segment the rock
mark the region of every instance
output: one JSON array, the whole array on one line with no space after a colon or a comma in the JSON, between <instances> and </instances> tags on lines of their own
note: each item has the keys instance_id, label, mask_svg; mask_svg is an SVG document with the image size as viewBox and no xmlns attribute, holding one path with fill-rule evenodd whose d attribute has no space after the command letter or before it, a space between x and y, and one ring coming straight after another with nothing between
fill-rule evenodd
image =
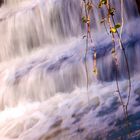
<instances>
[{"instance_id":1,"label":"rock","mask_svg":"<svg viewBox=\"0 0 140 140\"><path fill-rule=\"evenodd\" d=\"M135 89L134 92L136 94L140 96L140 87L139 87Z\"/></svg>"},{"instance_id":2,"label":"rock","mask_svg":"<svg viewBox=\"0 0 140 140\"><path fill-rule=\"evenodd\" d=\"M78 109L80 110L76 110L78 111L74 113L73 112L72 117L76 118L77 122L80 118L78 117L83 117L86 113L87 115L90 110L95 110L100 104L100 102L99 97L95 97L91 99L89 99L89 105L88 103L80 108Z\"/></svg>"},{"instance_id":3,"label":"rock","mask_svg":"<svg viewBox=\"0 0 140 140\"><path fill-rule=\"evenodd\" d=\"M50 129L52 129L60 126L63 121L61 118L57 118L54 123L50 126Z\"/></svg>"}]
</instances>

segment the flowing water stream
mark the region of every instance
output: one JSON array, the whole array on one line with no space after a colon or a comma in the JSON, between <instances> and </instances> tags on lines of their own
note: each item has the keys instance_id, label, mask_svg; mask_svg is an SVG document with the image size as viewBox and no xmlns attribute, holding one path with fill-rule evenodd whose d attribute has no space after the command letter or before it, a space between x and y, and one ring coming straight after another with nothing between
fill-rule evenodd
<instances>
[{"instance_id":1,"label":"flowing water stream","mask_svg":"<svg viewBox=\"0 0 140 140\"><path fill-rule=\"evenodd\" d=\"M92 24L92 35L94 42L89 44L88 57L89 89L88 93L92 103L92 107L97 109L93 115L89 110L83 107L87 107L86 75L84 66L86 41L83 37L85 34L85 28L81 21L81 17L83 13L80 0L9 0L5 0L0 9L0 80L0 140L69 140L73 139L86 140L90 140L90 138L84 138L74 133L75 127L70 125L71 121L69 117L72 114L83 108L89 112L89 115L85 117L83 125L87 128L92 128L96 134L100 134L112 121L112 117L117 118L123 115L121 110L115 97L111 97L111 92L115 92L116 88L115 82L113 62L111 52L112 45L110 36L107 35L103 25L99 24L101 19L98 15L97 9L94 9L92 16L94 22ZM137 6L134 0L124 0L124 16L125 24L122 37L124 46L125 46L130 68L132 79L132 92L138 91L139 84L140 58L140 21ZM124 57L117 43L117 48L119 63L119 78L123 96L125 97L127 86L127 76ZM139 105L140 101L136 94L132 99L129 111L134 115L135 113L138 121L139 112L138 105L133 106L135 102ZM93 75L93 46L97 46L97 66L99 70L99 75L96 79ZM120 3L116 0L112 0L111 2L116 9L116 22L121 22L120 13ZM122 134L111 133L114 125L112 125L108 128L112 135L103 139L112 140ZM51 132L53 127L63 123L62 130ZM91 127L88 120L94 118L95 120ZM137 124L133 130L139 130L140 128ZM107 123L106 123L100 127L105 118ZM87 132L82 133L89 136L92 134ZM101 10L102 16L104 16L105 10ZM109 108L105 110L105 105ZM103 119L99 116L103 114ZM94 0L96 5L98 1ZM104 117L105 113L109 115ZM97 137L92 139L101 139ZM54 136L58 134L58 138ZM114 112L110 115L109 112ZM96 107L100 105L99 109ZM102 135L105 136L104 132Z\"/></svg>"}]
</instances>

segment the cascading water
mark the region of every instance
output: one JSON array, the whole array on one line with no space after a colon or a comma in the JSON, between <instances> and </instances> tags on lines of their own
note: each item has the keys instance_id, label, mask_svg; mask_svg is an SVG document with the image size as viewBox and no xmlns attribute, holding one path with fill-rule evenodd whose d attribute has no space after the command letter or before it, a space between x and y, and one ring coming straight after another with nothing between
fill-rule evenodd
<instances>
[{"instance_id":1,"label":"cascading water","mask_svg":"<svg viewBox=\"0 0 140 140\"><path fill-rule=\"evenodd\" d=\"M100 119L100 114L111 112L115 112L107 117L108 124L112 123L111 117L116 118L122 115L120 112L120 108L114 107L113 104L117 102L115 97L112 100L110 93L115 91L114 74L114 70L111 53L111 49L112 45L110 36L107 35L103 25L100 24L101 17L99 17L97 9L94 10L92 14L93 19L92 28L92 35L94 42L90 44L88 52L88 64L89 82L90 86L89 91L91 98L93 108L101 104L101 107L97 108L96 115L92 115L88 109L83 108L86 104L87 100L86 83L86 77L84 61L86 42L83 38L85 34L85 28L81 21L82 12L83 13L80 0L28 0L24 1L20 0L5 0L5 1L0 10L0 44L1 48L0 53L0 76L1 80L0 89L0 140L4 140L8 139L13 140L68 140L70 139L89 140L90 138L78 136L74 133L75 127L73 126L69 129L70 124L69 119L69 115L77 114L74 112L82 111L90 115L85 117L83 125L88 128L90 127L88 119L95 118L95 121L91 127L94 132L98 134L108 126L104 124L100 131L95 129L95 126L102 124L106 116ZM136 3L132 0L125 0L124 5L124 14L125 24L122 37L126 49L131 73L131 76L137 77L132 80L140 80L138 75L140 68L139 63L140 57L139 55L140 51L140 33L138 29L140 20ZM121 89L125 94L127 87L127 77L124 59L121 50L118 49L119 67L119 77L121 85ZM97 46L97 66L99 70L99 74L98 79L94 78L92 70L93 68L93 46ZM121 23L120 12L120 5L118 1L112 0L111 2L116 9L116 21ZM63 122L65 123L62 128L58 130L58 133L53 133L51 129ZM131 112L132 107L130 107L130 113L136 113L140 110L137 108ZM115 134L109 133L113 135L107 137L107 140L112 140ZM135 95L132 101L136 98L139 102L139 98ZM91 133L83 132L90 137ZM134 87L138 87L139 83L133 85ZM101 12L103 17L105 13L104 10ZM107 106L108 111L105 110L104 105ZM94 3L97 4L98 0L94 0ZM112 109L108 106L112 104ZM110 132L113 126L113 125L109 129ZM103 101L107 99L107 103ZM62 120L66 117L66 121ZM54 135L58 135L57 139ZM66 110L68 106L69 113L67 110ZM113 111L117 108L116 112ZM98 137L92 139L98 139Z\"/></svg>"}]
</instances>

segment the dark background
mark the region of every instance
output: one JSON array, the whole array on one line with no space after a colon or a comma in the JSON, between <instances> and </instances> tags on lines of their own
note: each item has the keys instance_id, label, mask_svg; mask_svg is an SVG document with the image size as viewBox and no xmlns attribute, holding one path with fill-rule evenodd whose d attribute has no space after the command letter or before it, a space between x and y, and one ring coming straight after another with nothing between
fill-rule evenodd
<instances>
[{"instance_id":1,"label":"dark background","mask_svg":"<svg viewBox=\"0 0 140 140\"><path fill-rule=\"evenodd\" d=\"M140 0L136 0L136 1L138 8L140 14Z\"/></svg>"}]
</instances>

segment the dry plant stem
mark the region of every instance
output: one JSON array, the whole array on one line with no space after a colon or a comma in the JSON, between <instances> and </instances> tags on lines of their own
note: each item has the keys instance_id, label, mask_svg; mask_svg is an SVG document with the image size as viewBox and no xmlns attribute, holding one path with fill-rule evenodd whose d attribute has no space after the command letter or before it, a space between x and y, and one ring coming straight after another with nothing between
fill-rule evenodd
<instances>
[{"instance_id":1,"label":"dry plant stem","mask_svg":"<svg viewBox=\"0 0 140 140\"><path fill-rule=\"evenodd\" d=\"M129 81L128 85L129 83L128 96L127 101L125 105L127 107L128 107L130 99L131 91L131 81L130 70L128 61L127 57L124 46L123 45L122 41L119 35L118 30L116 30L117 35L120 41L120 46L121 44L122 51L124 55L126 66L128 77L128 83ZM114 25L115 25L115 21L113 16L112 15L112 20Z\"/></svg>"},{"instance_id":2,"label":"dry plant stem","mask_svg":"<svg viewBox=\"0 0 140 140\"><path fill-rule=\"evenodd\" d=\"M86 22L87 27L87 31L86 40L86 44L85 57L85 64L86 78L86 82L87 96L88 94L89 82L88 84L89 80L88 69L87 59L88 47L89 43L88 45L89 35L89 28L88 30L89 27L87 23ZM87 7L86 6L87 2L85 0L84 3L85 9L86 19L88 19L89 12L87 11ZM88 105L89 103L89 95L88 97Z\"/></svg>"},{"instance_id":3,"label":"dry plant stem","mask_svg":"<svg viewBox=\"0 0 140 140\"><path fill-rule=\"evenodd\" d=\"M86 82L87 94L88 96L89 82L88 68L87 57L89 45L89 40L90 38L92 44L92 41L90 29L90 12L91 8L90 10L88 6L89 6L89 5L93 7L93 5L92 1L88 0L84 0L85 9L86 23L86 28L87 32L86 39L86 43L85 58L85 64L86 78ZM88 97L88 105L89 103L89 95Z\"/></svg>"},{"instance_id":4,"label":"dry plant stem","mask_svg":"<svg viewBox=\"0 0 140 140\"><path fill-rule=\"evenodd\" d=\"M121 94L119 87L118 78L118 66L116 54L114 54L115 56L114 55L114 60L116 67L116 80L117 90L119 94L121 105L122 103L123 111L125 116L126 126L127 127L129 132L128 133L129 137L130 135L130 128L128 118L128 109L127 111L130 97L131 86L130 75L128 63L127 57L124 49L123 46L122 47L122 49L124 54L127 67L129 80L130 81L129 84L130 88L129 89L128 101L127 101L126 105L124 104ZM108 22L110 29L113 27L112 24L109 11L110 9L110 4L109 0L107 0L106 9L107 7L108 15ZM115 37L113 32L111 32L112 37L112 41L114 48L114 50L116 53L115 48ZM113 23L115 27L114 20L113 22ZM122 41L120 40L121 44L122 45ZM119 35L118 32L117 30L117 34ZM120 37L121 36L118 36L119 38L120 39ZM113 17L112 15L111 17Z\"/></svg>"},{"instance_id":5,"label":"dry plant stem","mask_svg":"<svg viewBox=\"0 0 140 140\"><path fill-rule=\"evenodd\" d=\"M116 79L117 91L119 95L120 101L122 106L125 119L126 125L127 128L129 133L130 133L129 127L130 128L128 117L128 114L127 107L128 106L124 105L123 101L120 90L119 89L118 77L118 73L116 68Z\"/></svg>"},{"instance_id":6,"label":"dry plant stem","mask_svg":"<svg viewBox=\"0 0 140 140\"><path fill-rule=\"evenodd\" d=\"M122 19L121 23L120 36L119 34L120 37L120 41L122 39L122 35L124 23L124 8L123 10L124 4L124 0L120 0L121 2L121 21Z\"/></svg>"},{"instance_id":7,"label":"dry plant stem","mask_svg":"<svg viewBox=\"0 0 140 140\"><path fill-rule=\"evenodd\" d=\"M106 23L104 21L104 25L107 35L109 35L109 33L106 26Z\"/></svg>"},{"instance_id":8,"label":"dry plant stem","mask_svg":"<svg viewBox=\"0 0 140 140\"><path fill-rule=\"evenodd\" d=\"M103 24L107 34L109 35L109 32L108 32L105 20L104 16L103 18L99 11L98 9L98 16L102 18L100 19L104 19L104 20Z\"/></svg>"},{"instance_id":9,"label":"dry plant stem","mask_svg":"<svg viewBox=\"0 0 140 140\"><path fill-rule=\"evenodd\" d=\"M124 24L124 8L123 10L124 4L124 0L120 0L121 6L121 23L120 34L118 34L119 38L119 43L121 50L122 48L121 42L122 36L122 35Z\"/></svg>"}]
</instances>

